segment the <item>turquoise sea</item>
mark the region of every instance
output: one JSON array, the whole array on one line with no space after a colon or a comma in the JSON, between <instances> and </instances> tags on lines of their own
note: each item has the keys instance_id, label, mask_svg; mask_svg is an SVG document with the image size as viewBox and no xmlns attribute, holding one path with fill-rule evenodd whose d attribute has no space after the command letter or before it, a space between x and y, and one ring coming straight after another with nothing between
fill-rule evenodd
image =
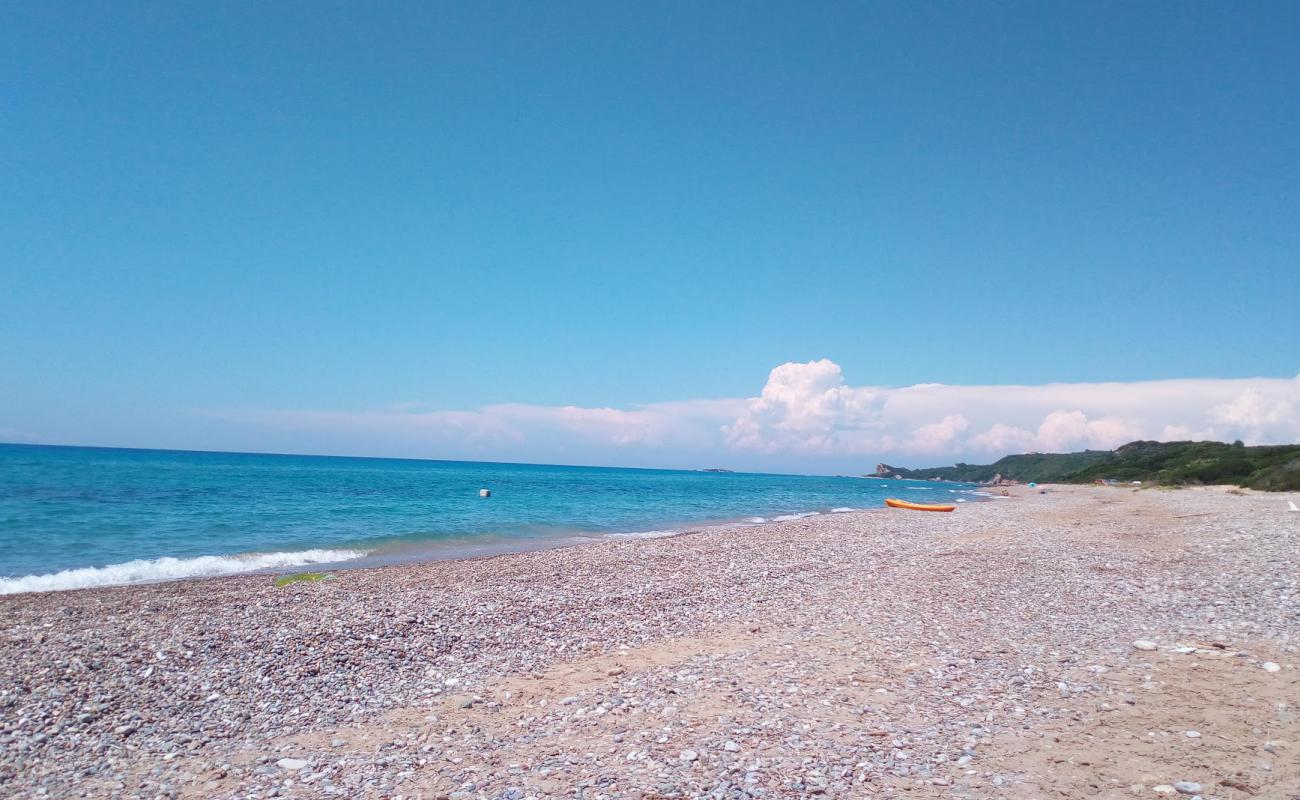
<instances>
[{"instance_id":1,"label":"turquoise sea","mask_svg":"<svg viewBox=\"0 0 1300 800\"><path fill-rule=\"evenodd\" d=\"M886 495L928 501L974 500L979 487L877 479L489 463L14 445L0 445L0 593L62 589L263 570L290 570L314 565L353 566L497 553L629 536L655 536L706 525L735 524L756 525L800 515L880 507Z\"/></svg>"}]
</instances>

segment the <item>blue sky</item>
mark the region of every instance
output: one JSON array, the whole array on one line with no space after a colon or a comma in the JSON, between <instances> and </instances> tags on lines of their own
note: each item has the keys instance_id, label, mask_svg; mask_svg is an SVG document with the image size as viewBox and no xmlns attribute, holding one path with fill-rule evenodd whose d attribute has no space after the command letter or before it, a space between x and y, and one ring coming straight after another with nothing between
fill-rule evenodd
<instances>
[{"instance_id":1,"label":"blue sky","mask_svg":"<svg viewBox=\"0 0 1300 800\"><path fill-rule=\"evenodd\" d=\"M682 446L577 445L523 426L492 446L463 437L387 439L345 420L388 411L468 412L504 404L627 411L665 402L758 398L775 366L832 359L849 387L1086 384L1184 379L1278 379L1283 406L1300 364L1300 8L1293 4L577 4L73 4L14 2L0 13L0 433L49 442L693 465L734 438ZM829 467L890 451L875 439L850 453L724 452L739 464ZM1041 412L1077 410L1067 397L1005 424L1037 435ZM1214 432L1214 405L1165 424ZM949 451L899 451L900 460L961 454L961 442ZM298 411L328 415L314 427L283 421ZM1147 420L1100 407L1088 417ZM1254 421L1291 417L1266 405ZM1291 437L1285 424L1259 436Z\"/></svg>"}]
</instances>

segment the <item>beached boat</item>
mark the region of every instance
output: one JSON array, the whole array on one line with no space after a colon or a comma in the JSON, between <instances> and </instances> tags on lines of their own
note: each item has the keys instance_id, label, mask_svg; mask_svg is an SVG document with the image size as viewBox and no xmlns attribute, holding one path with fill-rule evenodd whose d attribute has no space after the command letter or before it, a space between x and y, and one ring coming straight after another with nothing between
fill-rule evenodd
<instances>
[{"instance_id":1,"label":"beached boat","mask_svg":"<svg viewBox=\"0 0 1300 800\"><path fill-rule=\"evenodd\" d=\"M923 511L950 512L955 509L955 505L931 504L920 504L892 498L885 499L885 502L888 507Z\"/></svg>"}]
</instances>

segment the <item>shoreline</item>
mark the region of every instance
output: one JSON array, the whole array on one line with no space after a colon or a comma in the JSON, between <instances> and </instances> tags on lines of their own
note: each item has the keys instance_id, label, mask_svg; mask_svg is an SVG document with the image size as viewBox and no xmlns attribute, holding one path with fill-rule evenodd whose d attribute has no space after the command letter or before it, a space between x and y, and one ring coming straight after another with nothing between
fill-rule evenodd
<instances>
[{"instance_id":1,"label":"shoreline","mask_svg":"<svg viewBox=\"0 0 1300 800\"><path fill-rule=\"evenodd\" d=\"M0 553L0 592L64 589L274 569L335 568L366 554L363 564L442 558L552 546L556 539L590 540L606 535L746 522L751 517L877 505L884 492L933 485L909 481L888 490L889 482L842 477L499 464L480 462L398 462L295 456L280 459L241 454L21 447L0 449L0 472L5 474L6 539Z\"/></svg>"},{"instance_id":2,"label":"shoreline","mask_svg":"<svg viewBox=\"0 0 1300 800\"><path fill-rule=\"evenodd\" d=\"M367 550L344 544L296 550L248 552L191 556L164 556L97 566L76 567L45 573L0 578L0 597L33 593L78 591L90 589L151 585L176 581L208 580L245 575L283 575L301 572L335 572L482 558L637 539L666 538L695 533L716 532L782 523L815 516L861 513L888 509L838 507L825 510L794 511L767 517L755 514L727 520L706 520L696 523L681 523L669 528L632 531L575 531L547 536L525 537L496 534L471 534L384 545ZM194 574L179 574L68 585L84 581L97 581L108 575L168 567L185 569L190 564ZM285 561L244 569L228 568L241 561ZM348 558L326 561L316 554L347 554ZM969 503L983 502L990 499L973 492ZM10 588L24 583L35 588Z\"/></svg>"},{"instance_id":3,"label":"shoreline","mask_svg":"<svg viewBox=\"0 0 1300 800\"><path fill-rule=\"evenodd\" d=\"M337 569L369 564L428 560L534 549L625 534L653 535L656 531L747 523L752 517L877 506L886 492L934 495L958 486L839 477L496 464L476 462L397 462L294 456L276 460L240 454L21 447L0 455L8 517L0 560L0 593L65 589L269 570Z\"/></svg>"},{"instance_id":4,"label":"shoreline","mask_svg":"<svg viewBox=\"0 0 1300 800\"><path fill-rule=\"evenodd\" d=\"M736 521L686 526L676 529L581 534L575 533L562 536L495 540L503 546L498 550L470 542L445 549L413 546L399 549L356 551L360 554L348 560L308 562L290 567L268 566L238 571L191 575L44 589L0 590L0 598L21 595L75 592L148 586L179 582L220 580L225 578L292 575L301 572L336 572L396 568L406 566L489 559L542 551L593 546L607 543L652 539L669 539L689 535L723 533L733 529L754 528L822 515L867 513L889 510L885 507L802 512L749 522ZM72 568L53 573L4 578L0 581L43 581L74 573L110 570L138 563L150 565L171 560L184 562L206 559L236 560L248 557L271 556L290 556L315 550L265 553L259 552L177 558L169 556L95 567ZM490 552L474 552L485 549Z\"/></svg>"},{"instance_id":5,"label":"shoreline","mask_svg":"<svg viewBox=\"0 0 1300 800\"><path fill-rule=\"evenodd\" d=\"M767 525L468 559L339 571L335 580L275 587L265 574L0 597L7 622L0 647L0 706L5 707L0 793L35 798L39 787L56 796L307 797L393 796L478 798L596 796L855 797L906 790L919 797L1108 796L1087 788L1100 782L1129 797L1130 786L1242 780L1264 795L1300 777L1295 748L1300 732L1295 716L1268 711L1300 690L1295 624L1300 615L1300 524L1286 516L1279 498L1190 490L1167 492L1053 486L1043 495L1018 486L1014 501L964 504L953 514L909 512L827 514ZM1099 723L1117 740L1112 748L1089 733Z\"/></svg>"}]
</instances>

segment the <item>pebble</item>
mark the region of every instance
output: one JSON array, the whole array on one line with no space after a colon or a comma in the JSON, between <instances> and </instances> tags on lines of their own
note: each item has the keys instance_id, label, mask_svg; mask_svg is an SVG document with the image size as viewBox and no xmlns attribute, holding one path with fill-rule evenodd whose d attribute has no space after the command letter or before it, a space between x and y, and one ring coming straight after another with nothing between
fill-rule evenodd
<instances>
[{"instance_id":1,"label":"pebble","mask_svg":"<svg viewBox=\"0 0 1300 800\"><path fill-rule=\"evenodd\" d=\"M1147 640L1143 640L1139 639L1132 643L1133 648L1144 651L1153 651L1157 649L1158 645L1155 641Z\"/></svg>"},{"instance_id":2,"label":"pebble","mask_svg":"<svg viewBox=\"0 0 1300 800\"><path fill-rule=\"evenodd\" d=\"M1178 793L1192 795L1199 793L1202 788L1199 783L1188 781L1178 781L1173 786Z\"/></svg>"},{"instance_id":3,"label":"pebble","mask_svg":"<svg viewBox=\"0 0 1300 800\"><path fill-rule=\"evenodd\" d=\"M1284 601L1300 572L1294 540L1278 536L1271 516L1234 510L1240 501L1207 492L1140 494L1164 516L1210 511L1173 527L1112 515L1120 539L1071 525L1027 523L998 503L969 504L943 519L848 514L672 538L632 540L478 560L339 571L332 585L283 593L259 575L1 598L0 675L41 677L0 695L0 788L19 775L53 796L419 797L455 796L473 800L537 800L560 795L625 800L650 796L728 800L863 796L895 781L917 796L1000 797L1019 779L1004 758L1007 741L1097 719L1130 701L1153 709L1162 697L1134 687L1150 674L1149 690L1173 690L1180 669L1209 667L1227 646L1190 660L1113 657L1136 630L1183 642L1253 641L1249 664L1284 654L1295 624ZM1263 747L1274 772L1253 771L1257 782L1287 783L1295 775L1277 740L1295 738L1264 719L1243 747ZM1148 544L1198 559L1195 571L1140 557ZM329 745L328 755L293 756L301 735ZM1192 747L1211 763L1223 729ZM688 643L667 662L652 656L669 643ZM974 768L976 758L1000 766L1001 774ZM453 710L469 696L482 713ZM717 649L717 635L749 631ZM1065 491L1041 502L1076 502Z\"/></svg>"},{"instance_id":4,"label":"pebble","mask_svg":"<svg viewBox=\"0 0 1300 800\"><path fill-rule=\"evenodd\" d=\"M1197 739L1201 738L1201 734L1198 732L1193 730L1189 730L1185 732L1185 737L1193 739Z\"/></svg>"},{"instance_id":5,"label":"pebble","mask_svg":"<svg viewBox=\"0 0 1300 800\"><path fill-rule=\"evenodd\" d=\"M1261 666L1266 672L1274 673L1281 670L1281 666L1274 662L1263 662Z\"/></svg>"}]
</instances>

